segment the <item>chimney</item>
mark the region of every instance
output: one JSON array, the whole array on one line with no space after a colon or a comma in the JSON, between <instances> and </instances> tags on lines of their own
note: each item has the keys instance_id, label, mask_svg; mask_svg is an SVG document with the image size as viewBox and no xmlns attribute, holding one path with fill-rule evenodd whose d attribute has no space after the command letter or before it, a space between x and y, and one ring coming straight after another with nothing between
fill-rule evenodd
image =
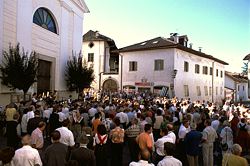
<instances>
[{"instance_id":1,"label":"chimney","mask_svg":"<svg viewBox=\"0 0 250 166\"><path fill-rule=\"evenodd\" d=\"M190 43L189 46L189 48L193 49L192 48L193 43Z\"/></svg>"},{"instance_id":2,"label":"chimney","mask_svg":"<svg viewBox=\"0 0 250 166\"><path fill-rule=\"evenodd\" d=\"M96 38L99 37L99 31L95 31L95 36Z\"/></svg>"},{"instance_id":3,"label":"chimney","mask_svg":"<svg viewBox=\"0 0 250 166\"><path fill-rule=\"evenodd\" d=\"M179 43L179 40L178 33L170 33L170 37L174 42Z\"/></svg>"},{"instance_id":4,"label":"chimney","mask_svg":"<svg viewBox=\"0 0 250 166\"><path fill-rule=\"evenodd\" d=\"M197 47L199 48L199 52L202 52L202 47Z\"/></svg>"}]
</instances>

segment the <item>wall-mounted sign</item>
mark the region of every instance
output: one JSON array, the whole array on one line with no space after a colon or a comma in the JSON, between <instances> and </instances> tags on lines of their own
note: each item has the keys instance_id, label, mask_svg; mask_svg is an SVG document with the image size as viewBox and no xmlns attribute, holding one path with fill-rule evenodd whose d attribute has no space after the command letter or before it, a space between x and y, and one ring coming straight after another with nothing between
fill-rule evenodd
<instances>
[{"instance_id":1,"label":"wall-mounted sign","mask_svg":"<svg viewBox=\"0 0 250 166\"><path fill-rule=\"evenodd\" d=\"M135 86L153 86L155 84L152 82L135 82Z\"/></svg>"}]
</instances>

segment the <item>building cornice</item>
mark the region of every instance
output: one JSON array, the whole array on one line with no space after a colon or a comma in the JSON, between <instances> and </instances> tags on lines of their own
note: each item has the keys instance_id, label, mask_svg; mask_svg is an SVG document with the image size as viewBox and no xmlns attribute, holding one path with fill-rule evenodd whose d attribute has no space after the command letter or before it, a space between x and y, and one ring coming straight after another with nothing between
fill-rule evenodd
<instances>
[{"instance_id":1,"label":"building cornice","mask_svg":"<svg viewBox=\"0 0 250 166\"><path fill-rule=\"evenodd\" d=\"M85 13L89 13L90 12L85 2L83 1L85 0L71 0L79 9Z\"/></svg>"}]
</instances>

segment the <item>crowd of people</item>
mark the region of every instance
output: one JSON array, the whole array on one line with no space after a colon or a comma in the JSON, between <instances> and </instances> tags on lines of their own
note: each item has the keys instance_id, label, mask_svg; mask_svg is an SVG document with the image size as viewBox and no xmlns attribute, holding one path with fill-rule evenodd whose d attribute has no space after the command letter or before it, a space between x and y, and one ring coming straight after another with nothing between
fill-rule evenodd
<instances>
[{"instance_id":1,"label":"crowd of people","mask_svg":"<svg viewBox=\"0 0 250 166\"><path fill-rule=\"evenodd\" d=\"M249 155L250 145L250 113L248 108L241 104L236 105L228 100L221 105L205 101L192 101L189 99L184 99L160 97L143 93L129 93L119 92L115 93L101 94L94 96L86 96L81 100L72 100L71 96L66 101L57 101L52 98L39 98L35 93L30 102L14 103L7 105L3 112L4 118L1 119L5 121L1 127L7 141L7 147L0 149L0 165L21 166L62 166L66 165L71 166L122 166L124 163L124 148L127 147L130 155L125 157L129 160L129 166L148 166L152 165L159 166L179 166L183 165L196 166L212 166L216 165L231 166L248 166L247 160L241 156Z\"/></svg>"}]
</instances>

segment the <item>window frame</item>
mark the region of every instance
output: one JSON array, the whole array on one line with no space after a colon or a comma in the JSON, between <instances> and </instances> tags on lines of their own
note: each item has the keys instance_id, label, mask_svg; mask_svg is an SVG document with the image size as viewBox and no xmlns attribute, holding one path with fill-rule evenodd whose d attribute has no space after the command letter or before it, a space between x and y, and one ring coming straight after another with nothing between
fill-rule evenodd
<instances>
[{"instance_id":1,"label":"window frame","mask_svg":"<svg viewBox=\"0 0 250 166\"><path fill-rule=\"evenodd\" d=\"M207 96L208 96L208 86L204 86L204 95Z\"/></svg>"},{"instance_id":2,"label":"window frame","mask_svg":"<svg viewBox=\"0 0 250 166\"><path fill-rule=\"evenodd\" d=\"M154 71L160 71L164 70L164 60L162 59L155 59L154 62Z\"/></svg>"},{"instance_id":3,"label":"window frame","mask_svg":"<svg viewBox=\"0 0 250 166\"><path fill-rule=\"evenodd\" d=\"M137 61L129 61L129 69L130 73L132 71L137 71L138 68Z\"/></svg>"},{"instance_id":4,"label":"window frame","mask_svg":"<svg viewBox=\"0 0 250 166\"><path fill-rule=\"evenodd\" d=\"M195 73L198 74L200 73L200 65L199 64L195 64Z\"/></svg>"},{"instance_id":5,"label":"window frame","mask_svg":"<svg viewBox=\"0 0 250 166\"><path fill-rule=\"evenodd\" d=\"M201 96L201 91L200 86L196 86L197 96Z\"/></svg>"},{"instance_id":6,"label":"window frame","mask_svg":"<svg viewBox=\"0 0 250 166\"><path fill-rule=\"evenodd\" d=\"M204 75L208 75L208 67L207 66L203 66L203 73Z\"/></svg>"},{"instance_id":7,"label":"window frame","mask_svg":"<svg viewBox=\"0 0 250 166\"><path fill-rule=\"evenodd\" d=\"M184 97L189 97L189 89L188 85L183 85L184 87Z\"/></svg>"},{"instance_id":8,"label":"window frame","mask_svg":"<svg viewBox=\"0 0 250 166\"><path fill-rule=\"evenodd\" d=\"M94 53L88 53L88 62L94 62Z\"/></svg>"},{"instance_id":9,"label":"window frame","mask_svg":"<svg viewBox=\"0 0 250 166\"><path fill-rule=\"evenodd\" d=\"M54 16L50 10L46 8L42 7L41 7L37 9L36 9L35 13L34 13L32 18L32 22L40 27L41 27L55 34L58 34L58 29L56 20Z\"/></svg>"},{"instance_id":10,"label":"window frame","mask_svg":"<svg viewBox=\"0 0 250 166\"><path fill-rule=\"evenodd\" d=\"M213 69L214 68L210 67L210 75L213 75Z\"/></svg>"},{"instance_id":11,"label":"window frame","mask_svg":"<svg viewBox=\"0 0 250 166\"><path fill-rule=\"evenodd\" d=\"M184 72L188 72L189 70L189 63L186 61L184 61Z\"/></svg>"}]
</instances>

